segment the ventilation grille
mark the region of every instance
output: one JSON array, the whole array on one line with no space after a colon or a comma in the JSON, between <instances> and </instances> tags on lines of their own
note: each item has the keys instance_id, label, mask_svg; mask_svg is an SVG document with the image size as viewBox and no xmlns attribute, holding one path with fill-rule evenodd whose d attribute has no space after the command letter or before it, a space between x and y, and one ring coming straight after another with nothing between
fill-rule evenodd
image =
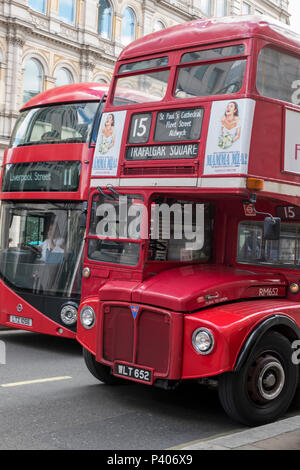
<instances>
[{"instance_id":1,"label":"ventilation grille","mask_svg":"<svg viewBox=\"0 0 300 470\"><path fill-rule=\"evenodd\" d=\"M196 172L196 166L171 166L165 167L157 166L159 167L152 166L150 167L125 167L123 170L123 175L127 176L144 175L155 175L159 176L166 175L176 175L180 174L189 175L194 175Z\"/></svg>"}]
</instances>

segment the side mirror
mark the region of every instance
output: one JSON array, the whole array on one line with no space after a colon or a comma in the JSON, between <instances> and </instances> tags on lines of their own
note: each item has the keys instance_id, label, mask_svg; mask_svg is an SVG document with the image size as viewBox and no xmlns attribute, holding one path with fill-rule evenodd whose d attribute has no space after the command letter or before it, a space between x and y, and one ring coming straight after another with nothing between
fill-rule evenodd
<instances>
[{"instance_id":1,"label":"side mirror","mask_svg":"<svg viewBox=\"0 0 300 470\"><path fill-rule=\"evenodd\" d=\"M279 240L280 238L280 225L281 219L277 217L266 217L264 220L264 239L267 240Z\"/></svg>"},{"instance_id":2,"label":"side mirror","mask_svg":"<svg viewBox=\"0 0 300 470\"><path fill-rule=\"evenodd\" d=\"M81 213L79 217L79 222L80 228L86 228L87 220L87 211L88 205L87 201L84 201L82 205L82 208Z\"/></svg>"}]
</instances>

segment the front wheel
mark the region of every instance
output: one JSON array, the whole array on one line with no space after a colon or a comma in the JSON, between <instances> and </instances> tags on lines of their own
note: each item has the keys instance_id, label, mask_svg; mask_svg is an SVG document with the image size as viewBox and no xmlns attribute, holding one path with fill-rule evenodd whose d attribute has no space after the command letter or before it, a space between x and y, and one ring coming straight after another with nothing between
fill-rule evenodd
<instances>
[{"instance_id":1,"label":"front wheel","mask_svg":"<svg viewBox=\"0 0 300 470\"><path fill-rule=\"evenodd\" d=\"M110 367L104 365L96 361L95 356L83 347L83 357L86 365L91 374L100 381L106 384L111 385L116 385L124 382L120 379L112 375Z\"/></svg>"},{"instance_id":2,"label":"front wheel","mask_svg":"<svg viewBox=\"0 0 300 470\"><path fill-rule=\"evenodd\" d=\"M292 401L295 394L298 382L298 367L292 363L292 352L291 345L288 339L282 335L276 332L269 332L259 342L242 368L239 372L228 372L219 377L219 397L222 405L227 414L232 418L237 421L247 425L259 425L268 423L274 421L286 412Z\"/></svg>"}]
</instances>

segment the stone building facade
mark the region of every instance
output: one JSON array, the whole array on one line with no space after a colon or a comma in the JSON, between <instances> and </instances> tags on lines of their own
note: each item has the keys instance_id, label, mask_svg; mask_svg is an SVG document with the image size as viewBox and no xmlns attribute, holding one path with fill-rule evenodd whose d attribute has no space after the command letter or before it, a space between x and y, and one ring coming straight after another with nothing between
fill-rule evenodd
<instances>
[{"instance_id":1,"label":"stone building facade","mask_svg":"<svg viewBox=\"0 0 300 470\"><path fill-rule=\"evenodd\" d=\"M92 81L109 83L117 56L125 45L132 40L157 30L201 17L249 14L264 14L289 24L288 0L129 0L0 0L0 160L7 145L19 109L31 96L55 86L73 82Z\"/></svg>"}]
</instances>

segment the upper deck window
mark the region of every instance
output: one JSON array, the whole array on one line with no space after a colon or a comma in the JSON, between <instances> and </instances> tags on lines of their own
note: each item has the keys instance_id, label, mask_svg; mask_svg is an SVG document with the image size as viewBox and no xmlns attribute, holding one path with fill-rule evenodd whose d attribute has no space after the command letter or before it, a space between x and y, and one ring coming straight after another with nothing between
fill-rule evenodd
<instances>
[{"instance_id":1,"label":"upper deck window","mask_svg":"<svg viewBox=\"0 0 300 470\"><path fill-rule=\"evenodd\" d=\"M121 76L117 80L113 101L113 106L118 106L128 104L160 101L165 95L167 88L169 74L169 70L146 71L148 70L166 67L168 64L168 56L133 62L121 65L118 71L118 75L131 73L131 75ZM142 73L143 69L147 72Z\"/></svg>"},{"instance_id":2,"label":"upper deck window","mask_svg":"<svg viewBox=\"0 0 300 470\"><path fill-rule=\"evenodd\" d=\"M214 95L229 94L238 92L242 86L245 72L246 60L235 60L233 61L228 61L216 62L200 65L195 65L188 67L181 68L178 74L175 91L175 98L190 98Z\"/></svg>"},{"instance_id":3,"label":"upper deck window","mask_svg":"<svg viewBox=\"0 0 300 470\"><path fill-rule=\"evenodd\" d=\"M167 66L168 64L168 58L166 55L165 57L161 57L147 60L145 60L124 64L120 66L118 72L119 74L132 72L144 70L152 68L163 67Z\"/></svg>"},{"instance_id":4,"label":"upper deck window","mask_svg":"<svg viewBox=\"0 0 300 470\"><path fill-rule=\"evenodd\" d=\"M151 72L121 77L117 79L117 81L113 101L113 106L120 106L120 101L123 104L128 104L161 101L163 99L166 93L169 75L169 70L162 70L164 71Z\"/></svg>"},{"instance_id":5,"label":"upper deck window","mask_svg":"<svg viewBox=\"0 0 300 470\"><path fill-rule=\"evenodd\" d=\"M235 56L243 55L245 52L245 47L242 43L241 45L236 45L205 50L193 51L183 54L181 58L181 63L186 63L199 61L219 59Z\"/></svg>"},{"instance_id":6,"label":"upper deck window","mask_svg":"<svg viewBox=\"0 0 300 470\"><path fill-rule=\"evenodd\" d=\"M21 113L17 121L12 134L10 145L12 147L16 147L28 145L33 145L61 143L83 143L88 142L92 126L98 105L96 101L86 103L77 103L61 105L56 105L26 110Z\"/></svg>"},{"instance_id":7,"label":"upper deck window","mask_svg":"<svg viewBox=\"0 0 300 470\"><path fill-rule=\"evenodd\" d=\"M258 58L257 81L256 80L257 89L261 95L295 104L300 105L299 91L300 69L300 57L296 57L286 53L281 52L269 46L265 46L261 51Z\"/></svg>"}]
</instances>

